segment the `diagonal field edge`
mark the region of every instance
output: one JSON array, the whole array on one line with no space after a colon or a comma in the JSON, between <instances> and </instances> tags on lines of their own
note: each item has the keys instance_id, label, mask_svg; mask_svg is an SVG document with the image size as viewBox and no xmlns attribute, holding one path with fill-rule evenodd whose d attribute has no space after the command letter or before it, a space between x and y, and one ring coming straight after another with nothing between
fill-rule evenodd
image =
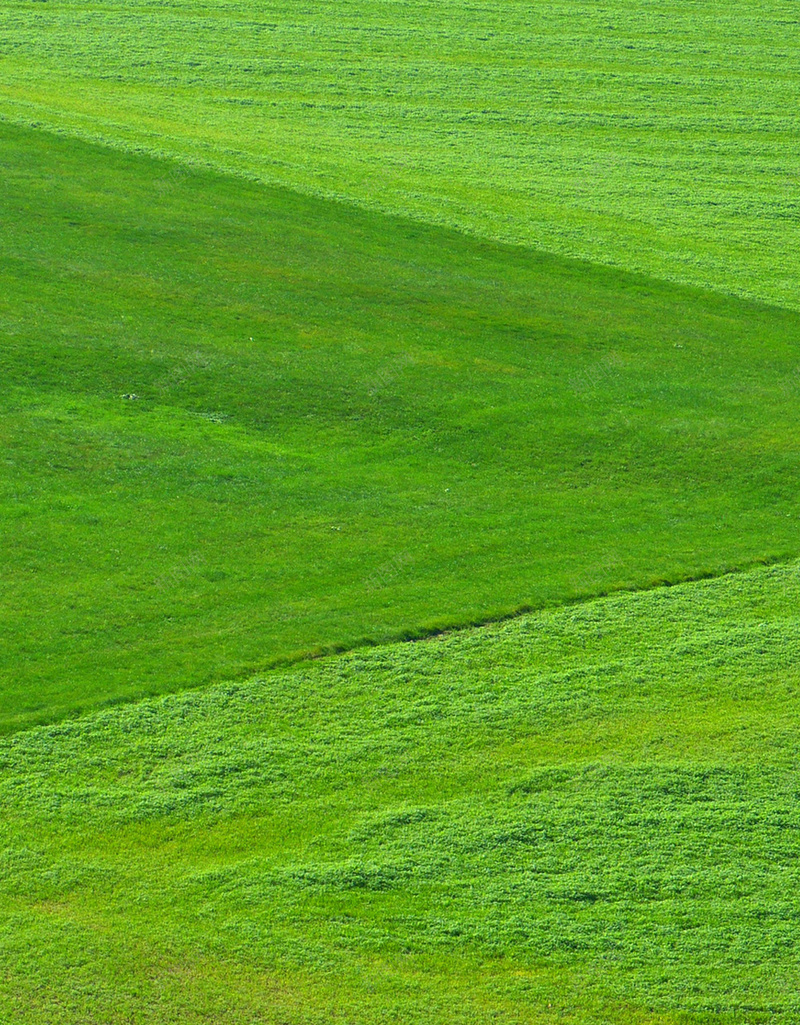
<instances>
[{"instance_id":1,"label":"diagonal field edge","mask_svg":"<svg viewBox=\"0 0 800 1025\"><path fill-rule=\"evenodd\" d=\"M509 622L542 612L550 612L565 608L588 606L605 598L630 596L668 589L686 584L746 575L765 567L789 566L798 559L795 554L781 557L759 559L715 572L691 574L635 587L620 587L537 606L522 606L505 613L469 621L457 621L435 626L403 630L378 642L364 641L346 645L332 644L313 648L306 651L266 661L261 672L296 669L301 671L304 666L356 652L392 647L398 644L414 644L431 638L448 636ZM141 695L127 699L115 698L108 702L101 702L76 716L70 714L41 722L31 722L17 728L0 732L0 744L4 738L93 715L112 707L132 706L153 701L152 695ZM213 682L207 690L242 684L254 678L250 675ZM197 689L193 686L174 693L181 693Z\"/></svg>"},{"instance_id":2,"label":"diagonal field edge","mask_svg":"<svg viewBox=\"0 0 800 1025\"><path fill-rule=\"evenodd\" d=\"M410 616L406 613L400 621L383 630L376 640L369 627L355 628L351 630L341 629L316 630L311 632L311 641L308 633L302 644L281 644L279 654L271 654L267 646L263 647L257 658L257 665L241 667L232 672L222 670L214 675L214 681L220 682L233 679L245 679L255 671L260 671L266 668L288 664L336 651L350 650L363 644L372 644L398 639L424 636L433 633L479 623L485 623L529 610L557 605L561 603L564 594L549 597L540 595L537 599L529 602L528 597L533 589L529 580L521 596L522 601L517 598L504 603L487 601L484 595L488 592L484 581L483 597L480 603L473 603L473 607L482 605L484 610L491 602L487 615L481 614L464 616L443 614L440 610L445 606L443 602L432 603L426 611ZM786 363L794 359L794 346L792 330L794 316L783 310L760 302L745 301L741 299L732 300L728 303L717 293L691 286L683 286L677 289L672 286L666 287L664 293L658 292L656 306L660 303L671 302L688 306L692 298L696 297L699 305L699 299L703 298L716 300L709 308L717 319L722 315L722 328L726 329L718 337L712 335L713 344L725 347L729 341L725 318L739 318L742 324L732 321L732 328L740 333L748 333L757 320L749 321L748 317L757 313L763 315L763 320L757 323L763 328L764 324L772 325L773 321L767 318L767 314L788 314L778 325L784 333L778 332L775 336L775 340L784 345L784 351L771 345L774 333L771 325L763 338L756 338L756 344L753 351L756 357L761 363L757 366L750 363L748 351L743 350L743 365L748 375L744 382L747 390L742 392L743 385L734 378L731 382L727 382L724 386L730 385L737 409L741 405L743 397L747 400L751 381L755 381L756 385L762 389L763 393L772 399L776 384L787 389L793 382L781 380L784 364L777 362L777 354L781 352L781 359L791 370L792 362ZM634 573L627 573L627 584L616 585L613 577L608 585L614 590L647 589L662 580L676 582L701 576L705 577L719 575L720 571L735 567L779 560L785 558L791 558L794 554L795 532L791 531L780 536L766 537L758 531L756 541L751 539L745 544L739 544L737 553L728 544L726 548L719 545L710 555L702 543L698 541L691 556L683 558L683 565L675 572L653 570L654 576L642 568L643 560ZM224 185L226 181L235 183L241 176L223 174L215 168L208 172L198 172L198 181L190 182L191 188L187 189L187 195L192 203L203 202L205 194L210 190L209 202L223 202L229 206L223 208L234 212L240 217L244 214L249 217L253 210L243 201L237 206L239 194L248 191ZM119 160L109 162L108 166L94 167L93 172L102 177L106 172L106 188L119 189L121 185L132 182L134 187L147 188L152 182L153 175L152 171L153 157L132 157L129 162ZM626 284L630 288L637 286L657 285L658 283L641 275L635 275L628 272L607 271L598 279L608 294L604 296L606 300L613 300L608 303L608 315L614 325L619 304L626 298L623 290ZM176 407L167 406L165 402L152 407L153 416L150 415L150 406L146 411L144 406L141 411L148 413L148 417L129 422L146 426L151 430L163 427L173 432L177 414L195 416L196 405L189 405L185 410L186 400L178 398ZM332 222L337 220L340 228L345 223L347 214L356 208L351 204L339 203L319 206L320 201L316 200L312 203L296 204L290 208L288 216L283 212L284 218L290 229L299 218L318 218L325 209L331 210L335 207L337 211L334 217L329 218ZM386 247L387 243L383 236L393 229L398 233L389 237L389 246L394 245L399 237L400 231L398 227L409 222L406 218L385 214L372 214L356 217L358 231L363 232L369 230L384 240L382 244ZM496 257L495 263L499 273L503 274L503 268L507 267L512 270L512 257L519 255L528 255L533 259L545 258L522 247L493 242L480 245L482 257L486 252L492 258ZM152 225L145 216L142 223L144 230L153 232L153 225L158 231L162 227L170 227L174 219L190 232L194 230L192 223L184 224L184 215L186 211L180 206L173 203L163 215L157 211L155 217L151 216ZM570 260L562 256L556 256L551 258L562 277L554 274L552 283L557 287L565 286L566 272L562 269L567 268L573 276L591 275L591 265L584 261ZM609 372L615 368L609 365L610 370L606 367L607 379L591 378L595 357L592 350L586 355L591 359L586 371L589 375L586 384L590 394L589 399L596 399L601 410L604 400L603 388L607 383L615 384L614 376ZM86 151L110 154L119 152L117 148L106 145L92 144L88 148L84 141L79 146L60 150L63 158L65 154L75 162L76 155L80 161L86 159ZM433 228L425 228L425 237L430 248L439 244L445 236L455 244L455 239L465 239L466 237L451 229L444 230ZM606 586L590 586L584 582L583 586L574 586L575 593L571 593L563 600L568 602L596 597L608 590ZM112 214L104 207L90 207L82 211L82 216L88 218L88 222L98 229L104 228L103 221ZM70 192L69 175L65 174L64 181L59 183L59 194L62 206L55 208L57 213L63 209L68 212L77 201ZM554 343L553 354L557 356L564 350L563 337L570 341L571 322L556 319L556 328L559 332ZM502 342L506 355L523 353L525 345L530 343L529 332L522 334L520 345L513 336L511 342L507 338L498 338L497 342ZM450 279L444 277L444 288L426 298L429 303L436 303L437 317L442 315L438 312L442 309L445 315L450 316L450 310L441 307L441 293L450 291ZM479 333L478 340L482 346L483 355L486 355L486 345L495 346L495 336L491 333L493 329L491 323L485 329L479 324ZM760 403L757 390L751 400L757 406L758 422L759 427L770 422L771 413L768 407ZM355 288L354 295L360 295L365 288L372 285L370 263L368 269L369 273L365 278L343 283L349 288ZM452 387L454 396L461 399L461 393L456 392L458 387L464 387L466 381L471 387L476 373L468 368L466 376L458 379L454 385L447 384L447 387ZM153 327L154 337L159 344L163 343L162 335L165 327L172 328L176 319L171 314L163 324L157 322ZM41 256L37 258L36 285L47 281L41 274L48 266L46 259L46 249L40 249ZM193 260L199 250L198 245L204 242L204 237L198 236L200 243L195 242L195 237L190 234L187 242L181 241L188 254ZM760 505L761 498L755 493L748 501L748 508L766 516L768 509ZM108 692L98 701L88 701L88 705L93 707L98 703L126 700L129 695L116 693L108 697ZM672 354L671 338L669 338L670 347L652 354L655 359L650 361L657 371L657 363L665 355L669 355L672 362L675 358ZM251 190L252 197L256 197L258 206L262 207L263 183L258 181ZM761 472L770 489L774 490L776 483L771 478L772 470L767 463ZM417 281L414 271L409 280L408 294L414 297L421 286ZM273 198L277 195L284 198L298 195L282 187L278 190L270 186L270 194ZM793 440L788 434L785 440L779 431L774 439L765 439L774 449L774 442L789 445ZM62 273L64 256L57 254L51 258L53 267L56 273ZM463 260L465 251L477 252L477 245L471 249L466 245L460 249L456 247L453 251L458 260ZM376 279L375 285L383 300L392 300L391 294L384 295L382 291L388 286L382 281ZM765 365L772 376L763 380L759 378L753 378L753 374L761 372L761 364ZM255 256L262 264L265 258L271 258L271 251L253 250ZM461 322L445 321L443 339L447 340L451 324L455 324L458 329L462 329ZM45 132L32 132L30 137L55 139L57 133ZM418 260L422 248L418 246L409 250L408 259ZM68 351L56 346L53 351L56 359L61 360L65 355L69 355ZM751 472L753 464L752 460L745 449L743 465ZM139 248L129 250L138 258L147 256L147 252L135 243ZM606 345L608 340L603 334L592 339L595 345ZM30 377L30 366L23 360L20 373L25 377ZM642 588L638 587L631 579L634 575L649 582ZM116 245L120 233L108 236L109 242L104 241L103 245ZM98 414L98 408L86 404L82 409L92 415ZM577 383L581 384L583 371L580 364L575 369ZM455 316L460 316L458 302L463 300L456 295L453 308ZM50 194L46 192L49 184L44 179L41 183L42 194L47 198ZM782 402L791 400L790 391L779 393ZM745 442L749 443L749 435L746 435L741 442L737 442L736 451L740 450ZM367 331L375 331L375 325L382 322L375 320L367 324ZM334 335L332 339L336 354L341 337ZM83 337L79 323L74 333L83 344ZM637 346L642 347L638 338L634 336L634 355L639 353ZM464 277L464 268L461 262L456 262L457 272ZM87 351L90 359L96 364L99 349L96 353ZM536 299L535 286L539 280L534 277L529 286L535 290L531 293ZM22 232L27 232L27 222L24 214L21 220ZM429 266L424 263L419 265L423 272L433 269L434 263ZM236 234L232 244L235 249L239 247L240 235ZM790 499L787 509L794 508L792 495L787 491L786 497ZM334 281L333 298L341 297L337 291L339 285ZM48 210L40 204L36 206L37 215ZM696 373L694 369L690 375L690 384L694 386ZM558 558L555 553L551 553L548 564L549 566ZM57 232L60 237L65 232L59 220ZM117 303L122 293L117 294L117 285L112 299ZM459 459L463 459L463 452L456 446L455 453ZM404 307L397 316L407 319L407 312ZM205 686L202 682L178 686L179 690L184 686ZM121 227L129 234L129 224L124 220ZM439 273L445 266L437 262L434 269ZM170 277L165 282L171 288L177 287ZM587 395L577 395L582 404L587 402ZM87 259L93 258L94 249L89 246ZM667 321L664 331L669 335L672 326ZM784 473L790 467L788 462L785 468L782 463L778 468ZM511 299L516 302L520 293L518 285L518 292L512 294ZM140 275L133 283L138 289L142 279ZM652 368L645 368L645 377L651 377ZM707 566L697 570L697 562L706 562ZM33 348L29 345L30 353L35 352L39 346L37 341ZM724 463L725 474L730 477L730 467ZM143 696L147 692L143 684L138 696ZM527 278L521 278L523 289L527 288ZM780 516L789 516L789 511L784 512L776 509ZM615 579L626 579L626 573L620 573ZM328 640L333 633L333 640L325 643L324 633L326 633ZM253 226L257 234L260 222L256 221ZM92 221L93 211L102 215ZM488 355L498 355L492 346ZM242 236L247 245L252 245L250 239ZM437 347L436 354L441 355L444 350ZM486 401L492 401L491 393L487 393ZM533 341L538 344L539 336L533 335ZM167 402L173 401L169 395L164 395ZM234 435L225 436L230 441L234 441ZM69 140L73 136L65 135L60 138ZM248 435L245 439L249 445L252 438ZM55 406L55 413L60 416L59 407ZM156 255L161 261L160 250L156 250ZM115 412L115 422L120 419L119 414ZM139 309L138 298L133 309ZM416 625L409 627L407 623L415 621ZM42 178L46 177L37 168L37 172ZM122 256L129 252L125 249L121 249ZM418 403L418 396L414 394L413 401ZM696 552L704 552L702 557L697 557ZM46 312L46 303L39 308ZM707 454L703 452L703 460L707 460ZM341 262L341 257L334 254L335 258ZM482 293L478 293L478 300L483 298ZM428 321L424 321L423 326L427 329ZM49 246L51 240L43 237ZM241 283L238 277L232 283ZM755 459L759 459L758 450L756 450ZM122 387L115 384L119 391L123 391ZM72 295L71 301L74 305L75 295ZM665 313L662 309L658 307L658 313ZM617 285L619 289L619 295L614 289ZM705 380L698 381L705 387ZM377 311L383 315L383 307ZM179 310L179 318L185 315ZM213 221L210 231L215 230ZM316 645L315 640L320 638L320 643ZM456 340L456 345L461 345L461 341ZM27 350L23 350L22 354L24 358ZM318 277L316 270L312 277ZM503 287L504 282L500 281L499 286ZM509 321L502 326L509 327ZM418 266L414 262L412 270ZM61 330L62 326L60 322L57 326ZM774 498L770 496L770 502L774 502ZM708 564L716 564L710 569ZM18 258L22 258L25 254L21 253ZM322 264L326 271L328 265ZM516 328L512 321L510 327ZM638 325L634 325L636 330L640 329ZM743 369L733 366L734 370ZM382 365L378 363L378 372ZM25 240L26 234L20 237ZM150 276L153 272L147 269ZM793 450L790 449L787 459ZM112 229L116 222L112 221ZM325 229L327 221L322 225ZM444 255L452 257L452 253ZM615 402L613 394L610 398ZM703 339L708 345L708 339ZM650 381L645 381L648 387ZM132 412L134 407L128 407ZM392 263L390 270L395 267ZM710 311L696 311L706 313ZM768 387L770 391L763 391ZM64 714L71 714L68 710ZM436 346L440 345L437 339ZM81 165L77 164L79 171ZM146 174L139 173L144 170ZM136 222L135 229L139 227ZM543 275L538 276L544 280ZM151 245L156 245L154 240ZM475 301L474 296L470 301ZM693 316L690 311L688 316ZM368 255L372 253L370 248ZM466 313L472 313L471 309ZM742 331L743 327L748 331ZM200 423L196 420L192 423ZM493 611L491 605L495 605ZM107 168L111 167L110 173ZM463 355L458 353L459 358ZM230 284L229 279L225 280ZM76 397L72 396L71 401ZM467 606L466 601L463 606ZM202 188L198 189L199 184Z\"/></svg>"},{"instance_id":3,"label":"diagonal field edge","mask_svg":"<svg viewBox=\"0 0 800 1025\"><path fill-rule=\"evenodd\" d=\"M678 287L687 293L731 299L767 310L795 313L800 312L800 302L795 305L769 300L753 292L728 290L697 283L688 278L655 275L614 261L602 261L574 255L562 251L502 237L463 226L414 215L410 212L391 209L339 192L295 186L230 165L167 152L157 146L136 145L87 131L70 130L55 123L45 124L36 118L14 117L0 110L0 123L86 144L104 150L148 158L175 168L186 168L189 173L209 173L259 186L287 195L322 201L385 218L389 221L427 228L496 246L555 260L566 265L607 269L618 273L631 280ZM154 138L162 138L157 133L151 132Z\"/></svg>"}]
</instances>

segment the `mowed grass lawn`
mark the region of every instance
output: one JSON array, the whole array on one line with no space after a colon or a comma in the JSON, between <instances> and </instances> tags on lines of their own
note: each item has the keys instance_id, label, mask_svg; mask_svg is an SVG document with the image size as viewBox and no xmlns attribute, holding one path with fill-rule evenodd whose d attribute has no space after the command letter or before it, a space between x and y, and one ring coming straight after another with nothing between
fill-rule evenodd
<instances>
[{"instance_id":1,"label":"mowed grass lawn","mask_svg":"<svg viewBox=\"0 0 800 1025\"><path fill-rule=\"evenodd\" d=\"M80 0L0 0L3 52L0 64L0 115L122 145L140 147L249 174L269 183L329 195L469 231L680 281L799 307L800 225L797 216L800 24L795 0L758 0L722 6L718 0L603 0L476 0L316 0L312 5L290 0Z\"/></svg>"},{"instance_id":2,"label":"mowed grass lawn","mask_svg":"<svg viewBox=\"0 0 800 1025\"><path fill-rule=\"evenodd\" d=\"M608 591L701 575L798 552L800 315L552 258L208 173L187 174L171 164L3 125L0 258L2 661L0 728L8 730L114 701L247 675L304 654L401 637Z\"/></svg>"},{"instance_id":3,"label":"mowed grass lawn","mask_svg":"<svg viewBox=\"0 0 800 1025\"><path fill-rule=\"evenodd\" d=\"M796 563L633 595L618 595L453 635L339 656L242 684L158 698L6 737L0 746L0 1017L7 1025L158 1023L373 1025L377 1022L614 1025L792 1025L800 1019L799 960L800 811L797 798L800 566Z\"/></svg>"}]
</instances>

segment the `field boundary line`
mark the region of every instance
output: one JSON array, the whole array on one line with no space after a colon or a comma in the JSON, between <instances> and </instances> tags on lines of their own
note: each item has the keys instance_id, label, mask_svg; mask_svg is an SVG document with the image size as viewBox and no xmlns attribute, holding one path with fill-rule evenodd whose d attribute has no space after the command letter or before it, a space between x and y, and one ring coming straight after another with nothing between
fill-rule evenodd
<instances>
[{"instance_id":1,"label":"field boundary line","mask_svg":"<svg viewBox=\"0 0 800 1025\"><path fill-rule=\"evenodd\" d=\"M319 189L302 189L236 168L212 162L169 154L157 148L111 140L88 132L72 131L36 120L10 116L7 111L0 110L0 124L70 140L101 150L147 159L168 166L164 176L175 175L175 168L186 168L189 174L212 174L224 179L243 181L292 196L323 202L443 233L577 267L604 269L638 282L668 285L697 295L724 297L764 309L800 314L800 300L796 306L778 304L746 291L728 291L699 285L680 277L659 277L612 262L601 262L565 252L533 246L517 239L486 234L440 221L415 217L403 211L392 210L375 203L364 202L342 194Z\"/></svg>"},{"instance_id":2,"label":"field boundary line","mask_svg":"<svg viewBox=\"0 0 800 1025\"><path fill-rule=\"evenodd\" d=\"M404 629L380 641L364 638L351 643L333 643L303 650L273 659L238 676L158 694L144 694L127 700L118 696L79 711L6 729L0 736L0 748L5 741L29 732L87 718L123 706L133 706L151 701L158 697L165 698L193 692L209 691L219 687L236 686L255 680L313 665L318 662L361 651L376 650L400 644L412 644L510 622L528 616L591 604L615 597L630 597L689 584L744 575L771 567L787 566L800 560L799 553L759 558L715 571L711 570L669 578L658 579L640 586L614 588L538 605L522 605L508 612L472 619Z\"/></svg>"},{"instance_id":3,"label":"field boundary line","mask_svg":"<svg viewBox=\"0 0 800 1025\"><path fill-rule=\"evenodd\" d=\"M634 596L694 583L744 575L771 567L788 566L800 559L799 553L758 558L719 570L700 571L671 578L660 578L641 585L614 587L565 599L533 605L523 604L507 612L474 619L401 630L393 637L377 642L366 639L347 645L333 644L271 661L262 672L272 672L360 650L407 643L415 643L434 638L500 624L532 615L585 605L616 597Z\"/></svg>"}]
</instances>

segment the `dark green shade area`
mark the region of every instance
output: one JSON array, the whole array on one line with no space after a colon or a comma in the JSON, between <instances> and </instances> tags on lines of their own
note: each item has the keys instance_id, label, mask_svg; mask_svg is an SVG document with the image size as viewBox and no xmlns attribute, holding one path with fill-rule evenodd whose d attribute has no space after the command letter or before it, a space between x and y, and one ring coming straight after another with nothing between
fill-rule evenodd
<instances>
[{"instance_id":1,"label":"dark green shade area","mask_svg":"<svg viewBox=\"0 0 800 1025\"><path fill-rule=\"evenodd\" d=\"M0 124L0 571L2 582L0 729L9 730L116 701L234 678L315 652L408 636L600 593L702 575L798 552L800 315L544 256L227 178Z\"/></svg>"},{"instance_id":2,"label":"dark green shade area","mask_svg":"<svg viewBox=\"0 0 800 1025\"><path fill-rule=\"evenodd\" d=\"M356 652L243 684L160 698L4 738L0 747L0 1017L5 1025L160 1023L410 1025L794 1025L800 1018L798 987L800 848L797 760L800 671L800 566L796 563L633 595L618 595L441 638Z\"/></svg>"}]
</instances>

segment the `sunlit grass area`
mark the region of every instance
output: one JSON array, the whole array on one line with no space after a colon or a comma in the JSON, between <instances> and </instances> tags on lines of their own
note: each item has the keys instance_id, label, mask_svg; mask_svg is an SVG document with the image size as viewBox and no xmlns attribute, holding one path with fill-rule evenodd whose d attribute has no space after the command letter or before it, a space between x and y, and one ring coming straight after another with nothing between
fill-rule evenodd
<instances>
[{"instance_id":1,"label":"sunlit grass area","mask_svg":"<svg viewBox=\"0 0 800 1025\"><path fill-rule=\"evenodd\" d=\"M795 1025L800 1016L797 686L800 682L800 290L798 12L791 0L756 0L748 5L516 0L264 0L0 0L0 1025Z\"/></svg>"},{"instance_id":2,"label":"sunlit grass area","mask_svg":"<svg viewBox=\"0 0 800 1025\"><path fill-rule=\"evenodd\" d=\"M293 0L150 3L146 0L3 1L0 6L4 44L0 73L0 115L225 168L270 182L602 263L798 307L800 237L795 184L800 173L797 67L800 59L797 9L792 0L761 0L722 7L716 0L681 2L484 0L470 4L449 0L321 0L306 6Z\"/></svg>"},{"instance_id":3,"label":"sunlit grass area","mask_svg":"<svg viewBox=\"0 0 800 1025\"><path fill-rule=\"evenodd\" d=\"M796 1022L798 841L797 758L800 570L797 563L634 595L620 595L453 635L336 657L243 684L156 699L7 738L1 747L2 860L0 1013L6 1022L430 1022L713 1023Z\"/></svg>"}]
</instances>

